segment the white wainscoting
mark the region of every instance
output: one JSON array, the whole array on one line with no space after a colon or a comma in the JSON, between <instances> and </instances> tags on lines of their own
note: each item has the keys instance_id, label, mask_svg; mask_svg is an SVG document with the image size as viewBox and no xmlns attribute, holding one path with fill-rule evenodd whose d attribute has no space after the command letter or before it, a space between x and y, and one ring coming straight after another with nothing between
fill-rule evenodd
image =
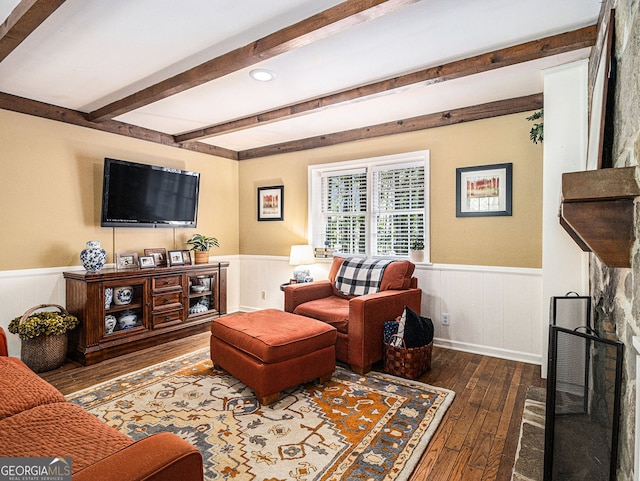
<instances>
[{"instance_id":1,"label":"white wainscoting","mask_svg":"<svg viewBox=\"0 0 640 481\"><path fill-rule=\"evenodd\" d=\"M423 291L422 304L422 315L432 318L435 328L435 344L443 347L536 364L541 364L542 269L531 269L452 265L433 265L419 264L416 269L415 275ZM286 257L268 256L240 256L240 276L242 280L240 290L241 310L249 311L267 308L283 308L283 296L279 286L291 277L292 269ZM326 260L311 266L311 274L317 280L327 278L330 261ZM450 326L441 325L442 312L450 315Z\"/></svg>"},{"instance_id":2,"label":"white wainscoting","mask_svg":"<svg viewBox=\"0 0 640 481\"><path fill-rule=\"evenodd\" d=\"M289 282L293 275L294 266L289 266L289 257L276 256L242 255L240 261L240 276L242 280L240 288L240 310L246 312L269 308L283 309L284 305L283 293L279 287L283 284ZM327 279L329 269L331 265L331 259L320 261L309 267L310 273L314 280Z\"/></svg>"},{"instance_id":3,"label":"white wainscoting","mask_svg":"<svg viewBox=\"0 0 640 481\"><path fill-rule=\"evenodd\" d=\"M537 364L541 364L542 313L541 270L474 266L421 264L417 266L415 275L423 292L421 313L435 321L435 345L449 348ZM211 261L229 261L227 300L228 312L250 311L268 308L283 309L283 294L279 286L292 276L293 267L289 265L287 257L275 256L242 255L212 257ZM41 304L65 304L65 285L62 272L81 268L73 267L8 271L0 271L0 326L6 329L10 321L32 307ZM323 260L311 266L311 275L318 280L327 278L331 260ZM10 355L19 356L20 342L17 336L8 334ZM450 315L450 326L441 325L442 312Z\"/></svg>"},{"instance_id":4,"label":"white wainscoting","mask_svg":"<svg viewBox=\"0 0 640 481\"><path fill-rule=\"evenodd\" d=\"M82 269L78 267L70 267L66 268L58 268L0 271L0 326L4 328L8 339L9 355L19 357L20 351L20 339L15 335L9 333L7 329L11 320L25 313L28 309L41 304L54 304L65 306L65 284L62 273L66 271Z\"/></svg>"},{"instance_id":5,"label":"white wainscoting","mask_svg":"<svg viewBox=\"0 0 640 481\"><path fill-rule=\"evenodd\" d=\"M422 314L433 319L435 330L435 345L502 358L537 364L541 364L542 274L541 269L529 269L477 266L441 265L418 265L415 275L423 291ZM441 322L443 313L449 313L450 325L445 327Z\"/></svg>"}]
</instances>

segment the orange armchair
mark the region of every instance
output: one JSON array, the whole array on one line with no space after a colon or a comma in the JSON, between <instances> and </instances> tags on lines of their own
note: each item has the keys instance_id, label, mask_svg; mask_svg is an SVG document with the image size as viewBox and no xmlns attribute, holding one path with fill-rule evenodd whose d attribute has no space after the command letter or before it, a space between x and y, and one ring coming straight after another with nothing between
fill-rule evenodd
<instances>
[{"instance_id":1,"label":"orange armchair","mask_svg":"<svg viewBox=\"0 0 640 481\"><path fill-rule=\"evenodd\" d=\"M328 280L289 285L284 288L284 307L285 311L327 322L337 328L336 355L337 360L349 364L352 370L361 374L368 372L374 363L381 360L383 356L383 324L400 316L406 305L416 312L420 312L421 300L421 289L417 288L417 279L412 276L416 266L408 261L394 261L386 267L381 283L379 292L355 297L342 295L335 287L335 280L344 259L340 257L334 257Z\"/></svg>"}]
</instances>

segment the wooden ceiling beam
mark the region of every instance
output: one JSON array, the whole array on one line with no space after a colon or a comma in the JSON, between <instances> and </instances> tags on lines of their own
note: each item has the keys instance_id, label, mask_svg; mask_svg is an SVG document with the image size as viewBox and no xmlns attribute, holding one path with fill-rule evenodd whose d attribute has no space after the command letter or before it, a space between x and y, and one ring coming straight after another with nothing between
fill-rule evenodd
<instances>
[{"instance_id":1,"label":"wooden ceiling beam","mask_svg":"<svg viewBox=\"0 0 640 481\"><path fill-rule=\"evenodd\" d=\"M597 30L595 25L525 43L419 71L311 100L197 130L175 136L176 143L201 139L247 129L312 113L332 106L345 105L357 101L363 97L373 97L384 94L392 90L419 84L426 85L455 79L495 69L592 46L595 44Z\"/></svg>"},{"instance_id":2,"label":"wooden ceiling beam","mask_svg":"<svg viewBox=\"0 0 640 481\"><path fill-rule=\"evenodd\" d=\"M111 121L96 123L87 120L85 114L78 111L57 106L0 92L0 109L3 109L66 123L152 142L164 145L221 157L238 161L237 152L203 143L194 141L181 144L175 143L172 135L121 122Z\"/></svg>"},{"instance_id":3,"label":"wooden ceiling beam","mask_svg":"<svg viewBox=\"0 0 640 481\"><path fill-rule=\"evenodd\" d=\"M111 121L96 123L87 120L85 114L81 112L0 92L0 109L12 111L138 139L233 160L246 160L273 155L323 147L349 142L427 129L488 118L539 109L543 104L543 94L536 94L519 98L499 101L380 124L372 126L242 151L238 152L209 144L194 141L182 143L176 143L171 135L121 122Z\"/></svg>"},{"instance_id":4,"label":"wooden ceiling beam","mask_svg":"<svg viewBox=\"0 0 640 481\"><path fill-rule=\"evenodd\" d=\"M88 114L91 121L104 121L229 74L236 71L317 41L389 13L419 0L349 0L247 45L220 56L98 109Z\"/></svg>"},{"instance_id":5,"label":"wooden ceiling beam","mask_svg":"<svg viewBox=\"0 0 640 481\"><path fill-rule=\"evenodd\" d=\"M13 10L4 22L0 26L0 61L3 60L58 8L66 1L64 0L22 0Z\"/></svg>"},{"instance_id":6,"label":"wooden ceiling beam","mask_svg":"<svg viewBox=\"0 0 640 481\"><path fill-rule=\"evenodd\" d=\"M338 144L428 129L516 113L525 112L542 108L543 104L543 94L536 94L528 96L512 99L498 101L401 120L299 140L246 150L238 152L238 160L246 160L274 155L324 147Z\"/></svg>"}]
</instances>

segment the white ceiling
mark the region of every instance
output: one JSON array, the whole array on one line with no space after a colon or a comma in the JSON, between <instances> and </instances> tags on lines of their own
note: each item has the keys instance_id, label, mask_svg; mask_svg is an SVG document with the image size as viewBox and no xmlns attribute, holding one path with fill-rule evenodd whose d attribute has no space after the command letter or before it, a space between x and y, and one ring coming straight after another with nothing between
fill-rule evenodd
<instances>
[{"instance_id":1,"label":"white ceiling","mask_svg":"<svg viewBox=\"0 0 640 481\"><path fill-rule=\"evenodd\" d=\"M115 120L174 135L221 123L483 53L596 24L601 0L422 0L384 16L116 117ZM0 63L0 91L87 113L232 50L252 42L340 3L332 0L68 0ZM238 151L432 113L542 92L542 69L589 56L589 49L584 49L441 83L414 86L345 105L321 109L311 114L205 139L205 143ZM254 68L267 68L278 74L274 81L263 83L251 79L247 73ZM4 20L20 0L0 0L0 19Z\"/></svg>"}]
</instances>

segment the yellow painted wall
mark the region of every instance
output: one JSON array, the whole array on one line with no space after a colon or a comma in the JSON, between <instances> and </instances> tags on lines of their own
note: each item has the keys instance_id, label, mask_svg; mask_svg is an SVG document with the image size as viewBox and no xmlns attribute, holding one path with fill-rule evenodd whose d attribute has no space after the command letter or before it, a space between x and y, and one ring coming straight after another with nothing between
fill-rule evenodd
<instances>
[{"instance_id":1,"label":"yellow painted wall","mask_svg":"<svg viewBox=\"0 0 640 481\"><path fill-rule=\"evenodd\" d=\"M88 240L99 240L108 253L108 262L113 262L115 252L143 252L144 247L163 247L169 249L185 249L184 241L195 232L217 237L222 246L212 251L212 255L238 254L238 162L21 114L0 110L0 270L80 265L79 254ZM108 157L201 172L198 227L193 229L100 228L100 219L103 158Z\"/></svg>"},{"instance_id":2,"label":"yellow painted wall","mask_svg":"<svg viewBox=\"0 0 640 481\"><path fill-rule=\"evenodd\" d=\"M240 221L240 253L245 254L287 256L291 244L307 243L307 178L309 165L372 157L421 150L430 150L431 226L431 261L435 263L541 268L542 218L542 146L529 142L529 131L532 125L526 118L532 113L522 113L416 132L356 142L318 149L239 162ZM455 218L455 186L456 168L500 163L513 162L513 216L506 217ZM257 222L257 187L269 185L285 185L284 222Z\"/></svg>"},{"instance_id":3,"label":"yellow painted wall","mask_svg":"<svg viewBox=\"0 0 640 481\"><path fill-rule=\"evenodd\" d=\"M307 238L307 169L310 165L429 149L431 157L431 260L436 263L530 267L541 267L542 146L529 143L528 134L531 125L525 113L266 158L237 162L11 112L0 110L0 270L79 265L79 254L87 240L100 240L111 263L116 252L141 252L146 247L184 248L183 241L195 232L216 236L222 243L213 255L246 254L287 256L291 244L305 243ZM198 229L100 228L99 223L103 157L108 157L197 171L202 174ZM504 162L513 162L513 217L455 218L455 168ZM257 186L285 185L285 220L281 222L257 222Z\"/></svg>"}]
</instances>

